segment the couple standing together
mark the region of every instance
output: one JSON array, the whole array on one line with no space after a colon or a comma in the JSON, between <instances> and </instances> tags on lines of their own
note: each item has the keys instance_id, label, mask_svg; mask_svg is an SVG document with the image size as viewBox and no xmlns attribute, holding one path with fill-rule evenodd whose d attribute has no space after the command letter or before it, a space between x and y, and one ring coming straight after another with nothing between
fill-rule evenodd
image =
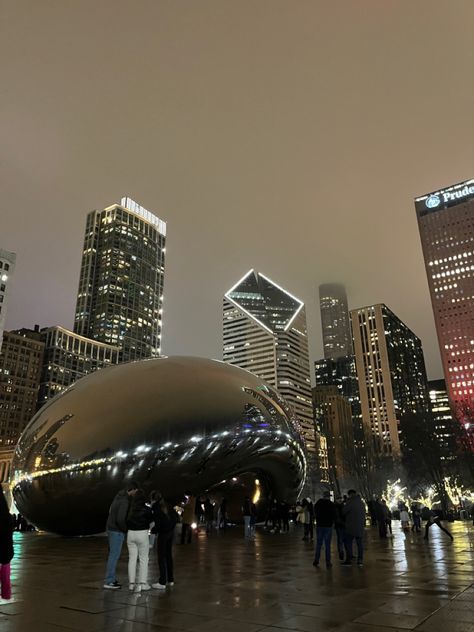
<instances>
[{"instance_id":1,"label":"couple standing together","mask_svg":"<svg viewBox=\"0 0 474 632\"><path fill-rule=\"evenodd\" d=\"M123 543L126 538L129 554L128 569L129 589L138 592L153 589L165 590L166 585L174 585L172 549L177 516L173 508L169 507L161 494L155 491L151 494L149 503L145 493L133 482L117 494L111 505L106 527L108 536L109 550L104 588L109 589L120 589L121 585L116 579L116 568L121 552ZM157 535L157 551L159 570L159 581L150 585L148 581L149 539L150 526L153 522L152 533Z\"/></svg>"}]
</instances>

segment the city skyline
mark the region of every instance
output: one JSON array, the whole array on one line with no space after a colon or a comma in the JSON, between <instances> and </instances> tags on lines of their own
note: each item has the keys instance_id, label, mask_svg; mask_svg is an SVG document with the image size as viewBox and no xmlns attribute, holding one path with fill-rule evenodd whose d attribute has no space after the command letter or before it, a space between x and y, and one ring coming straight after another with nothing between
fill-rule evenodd
<instances>
[{"instance_id":1,"label":"city skyline","mask_svg":"<svg viewBox=\"0 0 474 632\"><path fill-rule=\"evenodd\" d=\"M468 82L471 2L427 10L428 3L370 3L370 11L312 3L261 5L240 4L218 12L214 1L187 8L185 20L178 7L160 5L140 12L125 6L115 13L106 2L95 8L93 24L87 7L63 8L59 2L40 8L34 3L6 8L9 27L0 44L5 57L20 45L22 54L10 59L4 80L10 87L2 105L5 124L4 145L2 247L18 253L6 328L59 325L72 329L84 219L90 209L102 208L126 192L169 222L170 246L168 250L163 329L163 353L220 357L220 297L250 260L306 302L311 360L323 357L316 289L319 284L333 281L346 284L351 309L385 301L423 341L430 379L443 376L413 205L414 197L472 177L466 131L470 126L472 87ZM128 35L118 51L107 48L102 34L109 28ZM459 85L455 99L439 99L439 85ZM452 44L448 49L439 47L439 33ZM107 95L121 95L112 105ZM399 33L404 37L401 55Z\"/></svg>"}]
</instances>

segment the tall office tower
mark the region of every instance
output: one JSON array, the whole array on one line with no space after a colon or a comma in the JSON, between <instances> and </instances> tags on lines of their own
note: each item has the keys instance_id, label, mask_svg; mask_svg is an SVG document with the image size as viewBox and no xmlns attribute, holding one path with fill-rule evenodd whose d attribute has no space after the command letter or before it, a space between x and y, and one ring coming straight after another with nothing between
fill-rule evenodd
<instances>
[{"instance_id":1,"label":"tall office tower","mask_svg":"<svg viewBox=\"0 0 474 632\"><path fill-rule=\"evenodd\" d=\"M0 351L2 347L2 338L5 325L8 299L9 293L9 287L11 282L11 278L14 271L16 260L16 254L0 248Z\"/></svg>"},{"instance_id":2,"label":"tall office tower","mask_svg":"<svg viewBox=\"0 0 474 632\"><path fill-rule=\"evenodd\" d=\"M292 407L299 422L308 450L315 455L315 436L312 407L307 333L304 303L260 273L251 270L226 293L223 302L223 357L224 361L248 370L275 387Z\"/></svg>"},{"instance_id":3,"label":"tall office tower","mask_svg":"<svg viewBox=\"0 0 474 632\"><path fill-rule=\"evenodd\" d=\"M429 393L431 409L435 430L435 436L440 447L441 458L445 460L452 460L455 456L457 449L456 437L453 432L453 417L446 386L445 380L441 379L437 380L432 380L428 382Z\"/></svg>"},{"instance_id":4,"label":"tall office tower","mask_svg":"<svg viewBox=\"0 0 474 632\"><path fill-rule=\"evenodd\" d=\"M164 222L129 198L122 198L121 204L115 204L101 211L92 211L87 218L75 318L74 333L108 344L121 347L121 362L160 356L161 344L166 227Z\"/></svg>"},{"instance_id":5,"label":"tall office tower","mask_svg":"<svg viewBox=\"0 0 474 632\"><path fill-rule=\"evenodd\" d=\"M321 284L319 288L320 307L323 341L324 357L334 359L352 354L352 340L346 291L344 286L340 284Z\"/></svg>"},{"instance_id":6,"label":"tall office tower","mask_svg":"<svg viewBox=\"0 0 474 632\"><path fill-rule=\"evenodd\" d=\"M15 445L21 433L35 413L37 402L44 347L38 327L34 330L22 329L17 331L5 332L2 350L0 354L0 446L5 447Z\"/></svg>"},{"instance_id":7,"label":"tall office tower","mask_svg":"<svg viewBox=\"0 0 474 632\"><path fill-rule=\"evenodd\" d=\"M410 412L425 414L429 409L429 401L426 372L421 342L417 336L383 303L351 311L351 318L358 379L359 383L362 417L366 439L372 438L372 444L377 454L398 457L401 451L399 432L400 417Z\"/></svg>"},{"instance_id":8,"label":"tall office tower","mask_svg":"<svg viewBox=\"0 0 474 632\"><path fill-rule=\"evenodd\" d=\"M474 407L474 189L474 179L416 198L415 204L424 258L448 394L455 416L461 421L473 421Z\"/></svg>"},{"instance_id":9,"label":"tall office tower","mask_svg":"<svg viewBox=\"0 0 474 632\"><path fill-rule=\"evenodd\" d=\"M313 403L317 422L327 441L327 447L329 479L341 492L343 488L348 486L353 473L355 462L355 452L354 435L352 421L352 411L349 401L341 394L336 386L318 386L313 389Z\"/></svg>"},{"instance_id":10,"label":"tall office tower","mask_svg":"<svg viewBox=\"0 0 474 632\"><path fill-rule=\"evenodd\" d=\"M38 401L38 408L45 404L48 400L64 390L82 377L92 372L119 363L120 348L86 338L59 326L41 329L41 336L45 346Z\"/></svg>"}]
</instances>

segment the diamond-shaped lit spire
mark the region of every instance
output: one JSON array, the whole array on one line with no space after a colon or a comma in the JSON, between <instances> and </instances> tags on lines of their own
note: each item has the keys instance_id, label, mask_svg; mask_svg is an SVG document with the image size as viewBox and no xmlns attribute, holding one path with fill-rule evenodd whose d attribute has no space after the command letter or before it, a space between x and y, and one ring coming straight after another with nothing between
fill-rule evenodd
<instances>
[{"instance_id":1,"label":"diamond-shaped lit spire","mask_svg":"<svg viewBox=\"0 0 474 632\"><path fill-rule=\"evenodd\" d=\"M268 278L252 269L235 285L225 295L227 299L252 317L272 333L288 329L291 323L303 306L303 302L290 294Z\"/></svg>"}]
</instances>

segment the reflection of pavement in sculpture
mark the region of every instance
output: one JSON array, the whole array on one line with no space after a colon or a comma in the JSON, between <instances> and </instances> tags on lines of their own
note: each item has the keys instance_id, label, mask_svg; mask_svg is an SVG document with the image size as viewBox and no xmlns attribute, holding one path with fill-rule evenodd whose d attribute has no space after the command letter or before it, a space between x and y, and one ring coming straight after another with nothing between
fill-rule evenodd
<instances>
[{"instance_id":1,"label":"reflection of pavement in sculpture","mask_svg":"<svg viewBox=\"0 0 474 632\"><path fill-rule=\"evenodd\" d=\"M126 479L134 478L147 489L157 488L170 498L180 498L185 492L199 494L219 484L226 478L249 472L262 479L278 498L294 500L304 481L306 464L301 440L295 430L296 426L286 403L272 388L248 372L221 362L197 358L171 357L125 364L107 368L81 379L71 388L50 402L35 416L22 435L14 456L14 495L19 511L40 528L63 534L89 534L103 531L110 501Z\"/></svg>"}]
</instances>

